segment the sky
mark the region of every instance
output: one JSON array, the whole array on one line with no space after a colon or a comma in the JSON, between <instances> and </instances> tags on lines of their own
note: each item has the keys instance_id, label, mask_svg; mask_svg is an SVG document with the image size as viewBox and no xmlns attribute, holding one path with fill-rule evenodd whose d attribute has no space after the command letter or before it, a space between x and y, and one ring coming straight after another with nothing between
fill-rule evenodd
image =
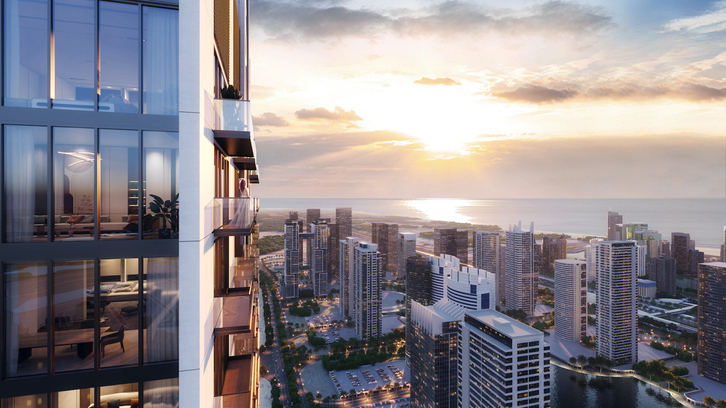
<instances>
[{"instance_id":1,"label":"sky","mask_svg":"<svg viewBox=\"0 0 726 408\"><path fill-rule=\"evenodd\" d=\"M551 1L307 0L250 0L250 89L261 182L254 191L258 197L393 198L593 198L726 197L726 1L666 0Z\"/></svg>"}]
</instances>

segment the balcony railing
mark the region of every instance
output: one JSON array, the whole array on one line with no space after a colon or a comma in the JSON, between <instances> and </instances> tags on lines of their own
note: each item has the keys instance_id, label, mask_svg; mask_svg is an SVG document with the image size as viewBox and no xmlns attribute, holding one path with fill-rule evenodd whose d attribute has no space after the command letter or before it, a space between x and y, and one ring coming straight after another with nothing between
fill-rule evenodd
<instances>
[{"instance_id":1,"label":"balcony railing","mask_svg":"<svg viewBox=\"0 0 726 408\"><path fill-rule=\"evenodd\" d=\"M230 99L215 99L214 103L215 111L215 124L214 132L215 140L220 148L226 156L247 157L256 157L256 148L254 143L252 117L249 101Z\"/></svg>"},{"instance_id":2,"label":"balcony railing","mask_svg":"<svg viewBox=\"0 0 726 408\"><path fill-rule=\"evenodd\" d=\"M213 225L215 237L223 237L249 235L252 228L256 220L256 215L258 208L258 199L246 197L223 197L214 199L213 208Z\"/></svg>"},{"instance_id":3,"label":"balcony railing","mask_svg":"<svg viewBox=\"0 0 726 408\"><path fill-rule=\"evenodd\" d=\"M254 337L256 332L257 312L253 304L254 299L254 295L241 295L237 296L223 296L214 298L214 312L216 313L214 335L249 334L249 337Z\"/></svg>"}]
</instances>

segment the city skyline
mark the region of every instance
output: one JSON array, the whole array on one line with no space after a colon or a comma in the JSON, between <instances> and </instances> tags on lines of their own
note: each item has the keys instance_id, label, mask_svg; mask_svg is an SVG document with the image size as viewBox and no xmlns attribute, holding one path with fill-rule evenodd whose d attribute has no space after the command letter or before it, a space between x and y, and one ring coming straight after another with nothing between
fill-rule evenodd
<instances>
[{"instance_id":1,"label":"city skyline","mask_svg":"<svg viewBox=\"0 0 726 408\"><path fill-rule=\"evenodd\" d=\"M457 2L405 1L393 8L380 1L323 1L296 3L271 0L251 4L251 40L254 110L257 142L261 148L259 162L269 180L257 190L261 197L369 197L435 197L479 198L486 197L724 197L726 193L726 156L722 129L726 118L724 27L726 2L589 2ZM326 189L318 178L336 184L336 189Z\"/></svg>"}]
</instances>

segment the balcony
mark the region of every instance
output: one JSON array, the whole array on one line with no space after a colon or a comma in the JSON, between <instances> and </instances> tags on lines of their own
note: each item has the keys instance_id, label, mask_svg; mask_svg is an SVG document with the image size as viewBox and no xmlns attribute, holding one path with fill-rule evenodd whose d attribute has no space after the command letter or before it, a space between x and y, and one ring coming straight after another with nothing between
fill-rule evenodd
<instances>
[{"instance_id":1,"label":"balcony","mask_svg":"<svg viewBox=\"0 0 726 408\"><path fill-rule=\"evenodd\" d=\"M256 157L256 149L253 134L252 116L249 101L230 99L214 99L215 118L214 133L215 141L220 149L226 156L235 157Z\"/></svg>"},{"instance_id":2,"label":"balcony","mask_svg":"<svg viewBox=\"0 0 726 408\"><path fill-rule=\"evenodd\" d=\"M214 233L215 238L250 235L252 229L256 220L255 218L259 207L258 199L246 197L222 197L214 199L212 208Z\"/></svg>"},{"instance_id":3,"label":"balcony","mask_svg":"<svg viewBox=\"0 0 726 408\"><path fill-rule=\"evenodd\" d=\"M251 184L259 184L260 180L259 181L259 176L258 171L251 171L249 178Z\"/></svg>"},{"instance_id":4,"label":"balcony","mask_svg":"<svg viewBox=\"0 0 726 408\"><path fill-rule=\"evenodd\" d=\"M253 304L255 294L248 295L231 295L214 298L214 310L216 315L214 335L229 335L240 334L247 335L239 338L253 338L256 332L257 313Z\"/></svg>"},{"instance_id":5,"label":"balcony","mask_svg":"<svg viewBox=\"0 0 726 408\"><path fill-rule=\"evenodd\" d=\"M256 377L254 373L259 371L259 367L258 358L254 356L249 356L241 358L231 358L227 361L224 370L220 393L214 400L214 408L245 408L257 405L257 385L255 381Z\"/></svg>"}]
</instances>

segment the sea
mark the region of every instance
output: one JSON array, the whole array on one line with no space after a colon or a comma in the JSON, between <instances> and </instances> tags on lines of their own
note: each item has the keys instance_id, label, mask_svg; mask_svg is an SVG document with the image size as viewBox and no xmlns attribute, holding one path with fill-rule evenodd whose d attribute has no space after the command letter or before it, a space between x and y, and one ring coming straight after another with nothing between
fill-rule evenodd
<instances>
[{"instance_id":1,"label":"sea","mask_svg":"<svg viewBox=\"0 0 726 408\"><path fill-rule=\"evenodd\" d=\"M423 220L457 222L500 226L505 230L521 221L523 228L528 228L533 222L535 231L554 232L582 235L607 236L607 211L615 211L622 215L625 223L638 222L647 223L649 229L659 231L664 239L670 240L671 232L687 232L700 248L717 250L724 241L724 227L726 223L726 198L690 199L483 199L476 200L424 198L420 199L299 198L260 198L260 210L299 210L302 217L307 208L320 208L323 217L334 217L335 207L352 207L354 219L357 213L418 218Z\"/></svg>"}]
</instances>

